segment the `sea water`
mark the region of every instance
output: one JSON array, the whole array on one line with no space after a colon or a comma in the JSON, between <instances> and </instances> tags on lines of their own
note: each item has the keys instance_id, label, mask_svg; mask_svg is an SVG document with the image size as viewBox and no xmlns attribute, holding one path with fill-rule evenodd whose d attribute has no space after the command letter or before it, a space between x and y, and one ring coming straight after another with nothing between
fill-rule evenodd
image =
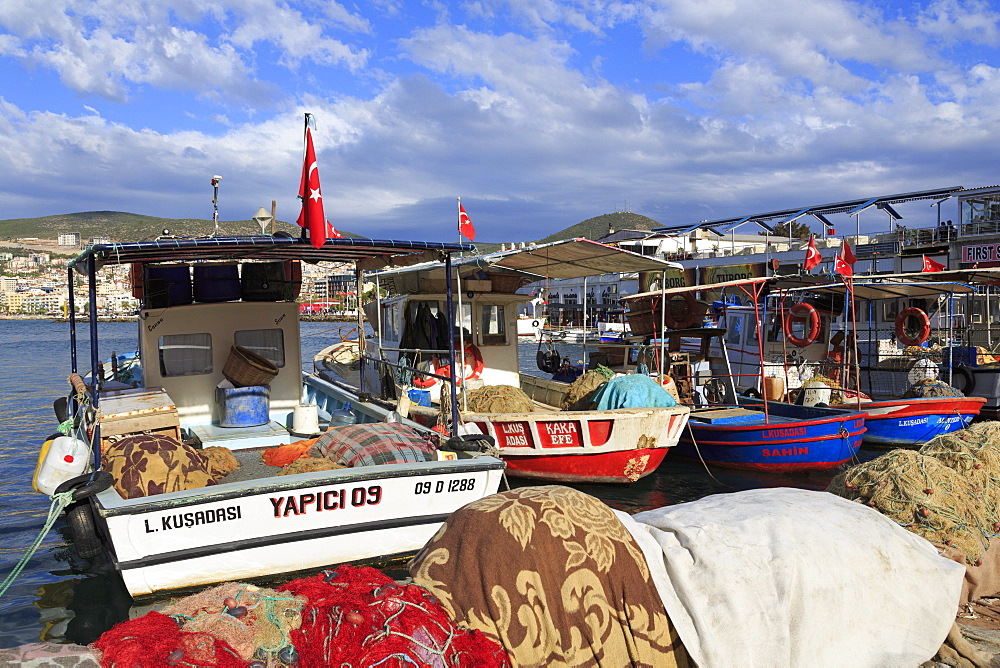
<instances>
[{"instance_id":1,"label":"sea water","mask_svg":"<svg viewBox=\"0 0 1000 668\"><path fill-rule=\"evenodd\" d=\"M0 579L7 576L42 531L50 504L48 498L31 490L31 480L40 446L58 425L51 402L69 392L67 377L72 369L67 324L40 320L0 320L0 423L3 427L0 457ZM90 561L79 558L68 541L67 526L60 515L52 529L42 537L40 547L0 601L0 648L40 641L88 644L116 623L141 612L157 601L132 602L116 573L101 559ZM775 474L707 469L700 464L668 457L656 472L632 485L573 485L579 490L600 498L612 507L629 513L696 500L707 495L760 487L791 486L823 490L833 473ZM303 322L302 353L303 370L311 371L313 356L354 327L349 323ZM100 359L135 350L135 323L101 323ZM523 372L542 375L535 366L536 342L519 343ZM78 327L78 369L90 368L88 326ZM578 345L562 345L559 352L573 360L582 359L583 349ZM529 484L510 478L512 487Z\"/></svg>"}]
</instances>

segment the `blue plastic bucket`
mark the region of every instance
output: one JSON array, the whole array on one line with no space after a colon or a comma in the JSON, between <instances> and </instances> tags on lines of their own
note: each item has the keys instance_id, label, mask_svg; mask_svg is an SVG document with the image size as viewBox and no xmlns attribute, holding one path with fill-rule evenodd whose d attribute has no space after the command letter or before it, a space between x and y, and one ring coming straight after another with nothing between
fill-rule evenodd
<instances>
[{"instance_id":1,"label":"blue plastic bucket","mask_svg":"<svg viewBox=\"0 0 1000 668\"><path fill-rule=\"evenodd\" d=\"M237 264L198 264L193 267L193 293L194 301L207 303L239 300L241 295L239 269Z\"/></svg>"},{"instance_id":2,"label":"blue plastic bucket","mask_svg":"<svg viewBox=\"0 0 1000 668\"><path fill-rule=\"evenodd\" d=\"M193 300L190 268L186 265L147 265L146 270L144 296L146 308L162 308L179 305L190 304Z\"/></svg>"},{"instance_id":3,"label":"blue plastic bucket","mask_svg":"<svg viewBox=\"0 0 1000 668\"><path fill-rule=\"evenodd\" d=\"M408 392L408 396L411 402L417 405L428 407L432 406L430 391L425 389L410 389Z\"/></svg>"},{"instance_id":4,"label":"blue plastic bucket","mask_svg":"<svg viewBox=\"0 0 1000 668\"><path fill-rule=\"evenodd\" d=\"M264 425L270 421L269 414L269 386L248 386L237 388L217 388L217 399L220 409L220 417L219 426L224 427L248 427Z\"/></svg>"}]
</instances>

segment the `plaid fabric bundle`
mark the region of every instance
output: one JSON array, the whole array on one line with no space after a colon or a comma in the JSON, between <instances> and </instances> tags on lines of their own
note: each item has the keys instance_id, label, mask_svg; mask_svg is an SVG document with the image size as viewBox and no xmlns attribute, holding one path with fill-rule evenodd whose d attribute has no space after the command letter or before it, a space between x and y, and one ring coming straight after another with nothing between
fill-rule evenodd
<instances>
[{"instance_id":1,"label":"plaid fabric bundle","mask_svg":"<svg viewBox=\"0 0 1000 668\"><path fill-rule=\"evenodd\" d=\"M323 457L349 467L409 462L432 461L436 459L436 449L433 443L422 436L413 428L397 423L375 423L371 424L358 424L332 428L320 437L305 454L311 457Z\"/></svg>"}]
</instances>

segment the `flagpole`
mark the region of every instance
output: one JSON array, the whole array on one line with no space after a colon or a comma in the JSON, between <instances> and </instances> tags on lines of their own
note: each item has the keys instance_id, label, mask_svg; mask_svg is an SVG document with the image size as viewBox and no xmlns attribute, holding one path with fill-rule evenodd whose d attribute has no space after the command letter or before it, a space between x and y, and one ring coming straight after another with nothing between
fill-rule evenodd
<instances>
[{"instance_id":1,"label":"flagpole","mask_svg":"<svg viewBox=\"0 0 1000 668\"><path fill-rule=\"evenodd\" d=\"M305 159L308 127L311 114L305 111L304 115L303 138L303 162ZM307 229L306 225L302 225L300 232L300 239L306 240L307 234Z\"/></svg>"}]
</instances>

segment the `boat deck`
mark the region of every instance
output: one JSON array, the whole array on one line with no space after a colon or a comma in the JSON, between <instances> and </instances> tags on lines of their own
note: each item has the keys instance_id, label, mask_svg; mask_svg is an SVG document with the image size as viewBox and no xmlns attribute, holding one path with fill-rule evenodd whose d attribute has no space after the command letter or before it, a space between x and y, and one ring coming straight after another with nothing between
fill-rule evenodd
<instances>
[{"instance_id":1,"label":"boat deck","mask_svg":"<svg viewBox=\"0 0 1000 668\"><path fill-rule=\"evenodd\" d=\"M264 447L248 448L232 452L240 465L221 480L219 484L242 482L263 479L279 475L282 468L265 464L262 458L263 452L269 448Z\"/></svg>"}]
</instances>

